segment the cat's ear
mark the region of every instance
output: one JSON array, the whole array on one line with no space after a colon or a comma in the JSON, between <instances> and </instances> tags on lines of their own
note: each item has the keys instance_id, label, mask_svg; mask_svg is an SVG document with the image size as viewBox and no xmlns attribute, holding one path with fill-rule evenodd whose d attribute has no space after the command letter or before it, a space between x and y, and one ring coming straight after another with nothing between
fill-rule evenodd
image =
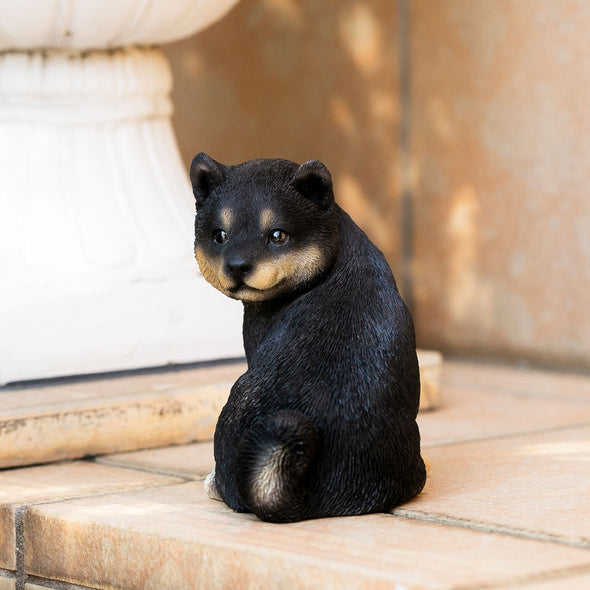
<instances>
[{"instance_id":1,"label":"cat's ear","mask_svg":"<svg viewBox=\"0 0 590 590\"><path fill-rule=\"evenodd\" d=\"M202 152L196 155L193 159L190 168L190 176L197 209L201 207L214 189L222 183L225 178L226 171L226 167L222 164L214 160L206 154Z\"/></svg>"},{"instance_id":2,"label":"cat's ear","mask_svg":"<svg viewBox=\"0 0 590 590\"><path fill-rule=\"evenodd\" d=\"M329 209L334 203L334 197L332 180L331 175L328 169L323 163L318 160L310 160L301 165L294 174L290 184L294 188L302 195L315 203L322 209Z\"/></svg>"}]
</instances>

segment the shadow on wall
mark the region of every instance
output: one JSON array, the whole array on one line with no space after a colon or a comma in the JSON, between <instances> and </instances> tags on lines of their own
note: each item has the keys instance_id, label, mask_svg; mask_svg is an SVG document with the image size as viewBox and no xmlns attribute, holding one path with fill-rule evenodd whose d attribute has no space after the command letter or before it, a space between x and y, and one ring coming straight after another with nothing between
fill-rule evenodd
<instances>
[{"instance_id":1,"label":"shadow on wall","mask_svg":"<svg viewBox=\"0 0 590 590\"><path fill-rule=\"evenodd\" d=\"M242 0L228 17L198 37L166 47L175 75L175 124L182 154L187 166L194 153L202 150L228 164L256 157L283 157L301 162L313 158L324 160L334 175L337 198L388 257L405 299L411 299L420 345L468 355L489 356L590 370L590 317L586 300L590 287L590 212L588 194L590 174L590 118L589 5L585 3L434 0ZM413 217L407 216L407 188L411 193ZM407 128L411 131L410 144L401 148ZM407 40L399 35L409 27Z\"/></svg>"},{"instance_id":2,"label":"shadow on wall","mask_svg":"<svg viewBox=\"0 0 590 590\"><path fill-rule=\"evenodd\" d=\"M590 369L590 317L587 300L590 284L590 203L587 192L590 175L590 120L587 107L590 96L590 40L586 33L590 24L590 5L582 2L556 3L549 0L534 2L472 2L460 0L433 2L412 0L410 17L412 169L412 192L414 200L414 296L418 335L431 346L443 346L447 351L525 360L548 365Z\"/></svg>"}]
</instances>

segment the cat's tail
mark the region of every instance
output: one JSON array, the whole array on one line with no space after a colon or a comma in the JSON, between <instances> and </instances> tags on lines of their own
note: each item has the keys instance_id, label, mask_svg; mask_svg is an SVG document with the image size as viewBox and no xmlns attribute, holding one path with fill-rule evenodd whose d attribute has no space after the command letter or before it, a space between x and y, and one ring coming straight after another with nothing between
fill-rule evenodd
<instances>
[{"instance_id":1,"label":"cat's tail","mask_svg":"<svg viewBox=\"0 0 590 590\"><path fill-rule=\"evenodd\" d=\"M253 424L241 440L236 459L235 473L237 490L244 505L262 520L273 522L292 522L306 518L305 502L306 498L306 474L316 452L318 438L316 429L309 418L300 412L283 410L265 417Z\"/></svg>"}]
</instances>

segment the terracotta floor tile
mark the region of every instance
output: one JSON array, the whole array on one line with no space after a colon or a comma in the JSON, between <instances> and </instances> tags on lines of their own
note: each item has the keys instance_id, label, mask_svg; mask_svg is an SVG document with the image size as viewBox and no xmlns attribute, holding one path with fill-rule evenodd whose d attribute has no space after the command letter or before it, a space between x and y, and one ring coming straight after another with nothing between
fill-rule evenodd
<instances>
[{"instance_id":1,"label":"terracotta floor tile","mask_svg":"<svg viewBox=\"0 0 590 590\"><path fill-rule=\"evenodd\" d=\"M561 542L590 547L590 425L499 439L428 448L427 453L432 466L424 492L414 500L404 506L399 512L414 511L422 516L458 519L466 524L479 523L512 530L519 534L543 536Z\"/></svg>"},{"instance_id":2,"label":"terracotta floor tile","mask_svg":"<svg viewBox=\"0 0 590 590\"><path fill-rule=\"evenodd\" d=\"M16 544L15 525L15 516L18 509L31 504L54 501L97 493L102 493L139 487L160 486L172 483L178 483L178 479L164 476L80 461L67 463L30 467L0 471L0 540L0 567L16 570L15 548Z\"/></svg>"},{"instance_id":3,"label":"terracotta floor tile","mask_svg":"<svg viewBox=\"0 0 590 590\"><path fill-rule=\"evenodd\" d=\"M133 467L164 474L194 479L203 479L214 467L213 448L213 441L199 443L122 453L98 457L95 461L104 464L127 467Z\"/></svg>"},{"instance_id":4,"label":"terracotta floor tile","mask_svg":"<svg viewBox=\"0 0 590 590\"><path fill-rule=\"evenodd\" d=\"M106 453L210 439L213 434L216 420L234 381L245 369L244 362L213 367L92 380L33 388L2 391L2 407L0 411L0 468L82 457L88 455Z\"/></svg>"},{"instance_id":5,"label":"terracotta floor tile","mask_svg":"<svg viewBox=\"0 0 590 590\"><path fill-rule=\"evenodd\" d=\"M28 573L88 585L107 583L115 587L172 589L211 588L392 588L396 587L437 589L523 579L532 574L590 565L590 551L401 518L384 514L303 522L290 525L274 525L261 522L250 515L235 514L220 503L205 498L202 483L188 483L170 487L83 498L64 502L31 507L24 516L26 556L25 567ZM55 547L60 547L60 558L55 560Z\"/></svg>"},{"instance_id":6,"label":"terracotta floor tile","mask_svg":"<svg viewBox=\"0 0 590 590\"><path fill-rule=\"evenodd\" d=\"M211 442L102 456L95 461L0 471L0 540L0 568L15 570L15 517L24 528L25 570L32 574L88 585L134 588L214 588L271 587L305 588L423 588L428 589L487 586L501 590L579 590L590 587L590 419L589 378L448 361L443 367L440 410L418 416L431 469L424 493L397 511L398 516L384 515L314 521L280 526L263 523L249 515L239 515L205 496L201 482L181 483L173 477L202 478L213 466ZM0 590L14 590L14 579L0 576Z\"/></svg>"},{"instance_id":7,"label":"terracotta floor tile","mask_svg":"<svg viewBox=\"0 0 590 590\"><path fill-rule=\"evenodd\" d=\"M191 388L197 386L214 385L220 383L233 383L238 376L244 372L246 365L242 362L190 369L184 369L120 376L109 378L90 378L71 382L66 381L47 384L39 387L25 388L9 388L3 391L2 415L14 409L27 409L34 406L47 408L58 407L63 403L85 405L87 400L101 397L106 400L112 397L116 399L122 396L135 396L154 392L162 394Z\"/></svg>"},{"instance_id":8,"label":"terracotta floor tile","mask_svg":"<svg viewBox=\"0 0 590 590\"><path fill-rule=\"evenodd\" d=\"M113 378L93 379L27 388L2 390L2 407L0 411L0 468L36 464L63 459L73 459L91 455L120 452L212 439L216 420L234 382L246 369L244 361L217 366L158 372ZM420 351L420 358L423 365L422 374L425 392L423 404L437 404L441 355L432 351Z\"/></svg>"},{"instance_id":9,"label":"terracotta floor tile","mask_svg":"<svg viewBox=\"0 0 590 590\"><path fill-rule=\"evenodd\" d=\"M443 367L443 377L447 385L464 388L493 391L497 393L529 395L537 397L550 397L560 399L582 400L588 403L590 396L590 377L586 375L564 372L515 367L503 365L445 360Z\"/></svg>"},{"instance_id":10,"label":"terracotta floor tile","mask_svg":"<svg viewBox=\"0 0 590 590\"><path fill-rule=\"evenodd\" d=\"M570 377L557 374L533 371L522 375L518 370L483 366L483 377L471 364L450 362L444 364L439 407L433 412L421 413L418 418L424 446L428 446L466 440L481 439L534 431L561 426L590 423L590 395L582 394L586 387L590 388L590 377ZM568 395L567 383L577 383L572 395ZM518 381L511 378L518 374Z\"/></svg>"},{"instance_id":11,"label":"terracotta floor tile","mask_svg":"<svg viewBox=\"0 0 590 590\"><path fill-rule=\"evenodd\" d=\"M570 572L558 577L550 577L544 580L538 580L529 582L504 585L494 588L494 590L588 590L590 587L590 570L585 573L576 573Z\"/></svg>"}]
</instances>

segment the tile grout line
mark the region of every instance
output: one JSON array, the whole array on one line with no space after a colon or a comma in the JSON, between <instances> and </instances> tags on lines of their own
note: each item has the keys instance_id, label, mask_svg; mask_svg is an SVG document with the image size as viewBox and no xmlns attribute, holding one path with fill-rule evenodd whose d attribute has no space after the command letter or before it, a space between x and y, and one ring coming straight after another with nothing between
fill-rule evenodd
<instances>
[{"instance_id":1,"label":"tile grout line","mask_svg":"<svg viewBox=\"0 0 590 590\"><path fill-rule=\"evenodd\" d=\"M396 508L390 514L411 520L416 520L478 531L487 533L496 534L528 539L546 543L556 544L573 548L582 549L590 549L590 539L574 537L567 537L548 533L538 532L501 525L449 516L442 514L424 512L400 508Z\"/></svg>"},{"instance_id":2,"label":"tile grout line","mask_svg":"<svg viewBox=\"0 0 590 590\"><path fill-rule=\"evenodd\" d=\"M16 580L16 572L13 570L9 570L2 568L0 568L0 581L3 580Z\"/></svg>"},{"instance_id":3,"label":"tile grout line","mask_svg":"<svg viewBox=\"0 0 590 590\"><path fill-rule=\"evenodd\" d=\"M62 502L67 502L74 500L104 496L114 495L131 491L164 488L190 483L194 480L182 480L178 481L151 485L145 485L135 486L117 489L111 489L107 491L100 491L72 496L63 497L50 500L32 502L17 509L17 513L21 508L23 511L23 515L27 509L40 506L55 504Z\"/></svg>"},{"instance_id":4,"label":"tile grout line","mask_svg":"<svg viewBox=\"0 0 590 590\"><path fill-rule=\"evenodd\" d=\"M551 570L543 572L539 572L497 581L497 582L478 584L474 586L465 586L459 590L491 590L496 589L500 590L509 586L528 586L532 583L540 583L554 581L567 581L567 578L590 573L590 564L561 569Z\"/></svg>"},{"instance_id":5,"label":"tile grout line","mask_svg":"<svg viewBox=\"0 0 590 590\"><path fill-rule=\"evenodd\" d=\"M28 576L28 582L40 586L49 590L99 590L95 587L85 586L67 582L46 578L35 576Z\"/></svg>"},{"instance_id":6,"label":"tile grout line","mask_svg":"<svg viewBox=\"0 0 590 590\"><path fill-rule=\"evenodd\" d=\"M134 466L113 460L109 460L109 455L102 455L89 459L84 459L86 462L113 467L137 471L150 474L177 478L183 480L183 483L200 482L204 481L209 474L190 476L185 473L176 472L171 470L152 468L145 466ZM96 460L103 458L105 460ZM160 448L168 448L166 447L157 447Z\"/></svg>"},{"instance_id":7,"label":"tile grout line","mask_svg":"<svg viewBox=\"0 0 590 590\"><path fill-rule=\"evenodd\" d=\"M25 584L27 580L27 577L25 573L25 554L24 531L24 514L29 505L23 505L15 509L15 545L16 567L16 575L15 590L25 590Z\"/></svg>"},{"instance_id":8,"label":"tile grout line","mask_svg":"<svg viewBox=\"0 0 590 590\"><path fill-rule=\"evenodd\" d=\"M25 573L25 554L26 550L25 541L25 531L24 518L26 511L36 506L43 506L78 499L112 495L133 489L134 490L161 488L188 483L193 480L182 479L177 477L181 481L171 482L153 485L139 486L130 488L96 492L65 497L47 501L32 502L15 508L15 553L16 565L15 590L25 590L25 585L32 577ZM54 587L67 589L86 588L81 586L69 585L64 586L63 584Z\"/></svg>"}]
</instances>

